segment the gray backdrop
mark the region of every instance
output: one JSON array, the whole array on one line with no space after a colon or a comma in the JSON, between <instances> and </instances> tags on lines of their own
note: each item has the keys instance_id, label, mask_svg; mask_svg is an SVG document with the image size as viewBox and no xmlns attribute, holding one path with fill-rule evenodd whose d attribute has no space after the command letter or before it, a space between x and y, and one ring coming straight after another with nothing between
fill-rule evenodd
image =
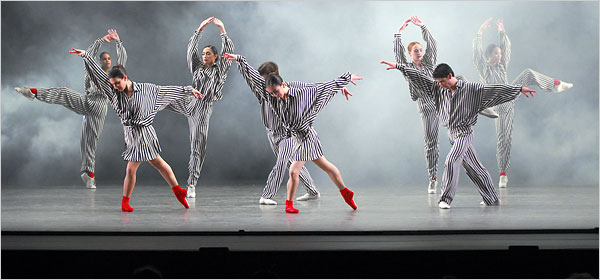
<instances>
[{"instance_id":1,"label":"gray backdrop","mask_svg":"<svg viewBox=\"0 0 600 280\"><path fill-rule=\"evenodd\" d=\"M2 156L1 181L3 186L28 186L62 184L79 184L81 117L60 106L29 101L14 92L13 86L41 87L64 86L83 92L83 64L80 58L67 52L71 47L86 48L109 28L116 28L129 54L127 69L133 80L164 85L190 85L192 78L186 67L186 47L189 38L202 20L213 15L222 19L238 53L246 56L255 67L268 60L277 61L285 80L328 81L347 71L360 74L364 80L348 88L355 96L348 102L340 95L320 114L315 125L328 159L339 167L347 184L368 186L426 184L427 176L423 151L423 132L416 103L410 100L407 83L399 71L386 71L380 60L394 61L393 36L404 20L417 14L428 27L438 42L438 62L445 62L473 82L479 79L472 61L472 41L481 23L488 17L502 18L513 45L508 77L511 81L526 67L575 84L573 89L559 94L540 92L532 99L520 98L516 105L510 180L516 184L598 185L598 130L598 2L339 2L314 2L2 2L1 106ZM206 160L200 183L264 181L275 159L268 145L257 103L234 63L223 91L224 99L216 103L210 125ZM188 125L185 117L164 110L158 114L154 123L163 151L162 155L173 168L181 184L185 184L189 151ZM99 184L121 184L125 165L121 157L124 146L122 127L110 107L106 123L98 145L96 172ZM482 116L475 127L475 148L492 176L497 182L495 122ZM161 183L162 179L147 163L138 171L138 183ZM220 48L219 28L212 24L204 30L200 45L214 44ZM442 176L444 159L449 148L445 127L440 129L440 157L438 177ZM419 28L411 24L403 35L405 42L422 41ZM322 188L332 183L312 164L307 165ZM485 44L499 41L493 24L484 35ZM114 43L106 44L101 48L114 54Z\"/></svg>"}]
</instances>

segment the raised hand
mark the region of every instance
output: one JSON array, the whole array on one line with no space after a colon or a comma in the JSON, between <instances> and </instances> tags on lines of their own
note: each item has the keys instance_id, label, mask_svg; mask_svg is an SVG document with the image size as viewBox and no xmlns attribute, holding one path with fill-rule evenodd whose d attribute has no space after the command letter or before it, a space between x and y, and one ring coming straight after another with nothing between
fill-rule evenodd
<instances>
[{"instance_id":1,"label":"raised hand","mask_svg":"<svg viewBox=\"0 0 600 280\"><path fill-rule=\"evenodd\" d=\"M408 24L411 20L410 18L406 20L400 28L399 27L398 33L401 33L408 25Z\"/></svg>"},{"instance_id":2,"label":"raised hand","mask_svg":"<svg viewBox=\"0 0 600 280\"><path fill-rule=\"evenodd\" d=\"M499 32L502 31L504 31L504 28L503 21L504 20L500 19L498 20L497 20L496 24Z\"/></svg>"},{"instance_id":3,"label":"raised hand","mask_svg":"<svg viewBox=\"0 0 600 280\"><path fill-rule=\"evenodd\" d=\"M486 29L490 26L490 23L493 19L493 17L489 17L491 18L486 19L486 21L484 21L484 23L480 26L479 31L480 34L484 32L482 31Z\"/></svg>"},{"instance_id":4,"label":"raised hand","mask_svg":"<svg viewBox=\"0 0 600 280\"><path fill-rule=\"evenodd\" d=\"M203 98L204 96L204 95L200 93L200 92L195 89L193 89L192 92L196 99L197 98Z\"/></svg>"},{"instance_id":5,"label":"raised hand","mask_svg":"<svg viewBox=\"0 0 600 280\"><path fill-rule=\"evenodd\" d=\"M358 80L362 80L363 78L359 76L357 75L359 74L351 74L351 83L355 85L357 85L355 81Z\"/></svg>"},{"instance_id":6,"label":"raised hand","mask_svg":"<svg viewBox=\"0 0 600 280\"><path fill-rule=\"evenodd\" d=\"M530 93L533 98L534 94L536 91L523 86L521 92L524 96L525 95L528 99L529 97L528 93Z\"/></svg>"},{"instance_id":7,"label":"raised hand","mask_svg":"<svg viewBox=\"0 0 600 280\"><path fill-rule=\"evenodd\" d=\"M108 31L108 35L109 35L111 39L118 41L120 40L119 36L116 30L114 29L109 29Z\"/></svg>"},{"instance_id":8,"label":"raised hand","mask_svg":"<svg viewBox=\"0 0 600 280\"><path fill-rule=\"evenodd\" d=\"M416 16L412 16L410 19L410 21L414 24L418 26L422 26L425 24Z\"/></svg>"},{"instance_id":9,"label":"raised hand","mask_svg":"<svg viewBox=\"0 0 600 280\"><path fill-rule=\"evenodd\" d=\"M85 50L72 48L69 52L70 53L74 53L78 55L79 56L83 56L85 54Z\"/></svg>"},{"instance_id":10,"label":"raised hand","mask_svg":"<svg viewBox=\"0 0 600 280\"><path fill-rule=\"evenodd\" d=\"M107 42L111 42L111 39L110 34L108 34L102 37L103 42L104 41Z\"/></svg>"},{"instance_id":11,"label":"raised hand","mask_svg":"<svg viewBox=\"0 0 600 280\"><path fill-rule=\"evenodd\" d=\"M202 31L204 27L205 27L212 22L213 22L215 18L213 17L208 17L210 18L205 19L200 25L197 30L198 32Z\"/></svg>"},{"instance_id":12,"label":"raised hand","mask_svg":"<svg viewBox=\"0 0 600 280\"><path fill-rule=\"evenodd\" d=\"M236 60L238 56L239 55L227 53L223 53L222 57L226 59L227 62L234 60Z\"/></svg>"},{"instance_id":13,"label":"raised hand","mask_svg":"<svg viewBox=\"0 0 600 280\"><path fill-rule=\"evenodd\" d=\"M215 17L213 23L219 28L222 34L226 33L225 28L223 23L220 19L216 18Z\"/></svg>"},{"instance_id":14,"label":"raised hand","mask_svg":"<svg viewBox=\"0 0 600 280\"><path fill-rule=\"evenodd\" d=\"M381 60L383 61L379 62L382 64L385 64L389 66L389 67L385 69L388 70L394 69L398 66L397 65L396 63L393 63Z\"/></svg>"},{"instance_id":15,"label":"raised hand","mask_svg":"<svg viewBox=\"0 0 600 280\"><path fill-rule=\"evenodd\" d=\"M353 96L352 95L346 88L347 87L343 87L342 90L342 94L347 98L345 99L349 100L349 96Z\"/></svg>"}]
</instances>

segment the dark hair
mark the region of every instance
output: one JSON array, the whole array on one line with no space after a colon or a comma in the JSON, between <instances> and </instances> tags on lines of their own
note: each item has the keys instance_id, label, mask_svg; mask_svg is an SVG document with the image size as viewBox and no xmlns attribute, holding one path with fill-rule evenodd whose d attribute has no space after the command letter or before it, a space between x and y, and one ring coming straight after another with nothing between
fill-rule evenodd
<instances>
[{"instance_id":1,"label":"dark hair","mask_svg":"<svg viewBox=\"0 0 600 280\"><path fill-rule=\"evenodd\" d=\"M489 44L487 48L485 54L486 54L486 58L489 58L492 53L495 49L496 48L500 48L501 50L500 46L499 46L495 44Z\"/></svg>"},{"instance_id":2,"label":"dark hair","mask_svg":"<svg viewBox=\"0 0 600 280\"><path fill-rule=\"evenodd\" d=\"M448 64L442 63L440 64L438 64L433 72L433 77L436 78L447 78L451 73L454 77L454 73L452 69Z\"/></svg>"},{"instance_id":3,"label":"dark hair","mask_svg":"<svg viewBox=\"0 0 600 280\"><path fill-rule=\"evenodd\" d=\"M278 67L278 65L274 62L264 62L258 69L258 71L260 75L266 75L279 74Z\"/></svg>"},{"instance_id":4,"label":"dark hair","mask_svg":"<svg viewBox=\"0 0 600 280\"><path fill-rule=\"evenodd\" d=\"M108 52L101 52L99 55L99 59L102 59L102 57L104 54L108 54L110 58L110 53Z\"/></svg>"},{"instance_id":5,"label":"dark hair","mask_svg":"<svg viewBox=\"0 0 600 280\"><path fill-rule=\"evenodd\" d=\"M269 75L265 80L265 84L268 88L268 86L280 85L283 83L283 79L277 74L272 74L274 75Z\"/></svg>"},{"instance_id":6,"label":"dark hair","mask_svg":"<svg viewBox=\"0 0 600 280\"><path fill-rule=\"evenodd\" d=\"M218 55L218 51L216 47L212 45L208 45L206 46L205 46L201 49L204 50L206 48L210 48L213 53L213 54L217 54L217 58L215 60L216 62L219 58Z\"/></svg>"},{"instance_id":7,"label":"dark hair","mask_svg":"<svg viewBox=\"0 0 600 280\"><path fill-rule=\"evenodd\" d=\"M127 75L126 70L123 65L119 64L120 65L113 66L110 71L109 74L109 78L124 78L125 75Z\"/></svg>"}]
</instances>

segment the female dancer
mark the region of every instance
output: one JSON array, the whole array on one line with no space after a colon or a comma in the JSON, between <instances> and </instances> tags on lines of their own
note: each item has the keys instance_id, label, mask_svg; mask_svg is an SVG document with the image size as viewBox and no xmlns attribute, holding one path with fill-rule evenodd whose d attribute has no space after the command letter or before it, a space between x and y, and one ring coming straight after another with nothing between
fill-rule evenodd
<instances>
[{"instance_id":1,"label":"female dancer","mask_svg":"<svg viewBox=\"0 0 600 280\"><path fill-rule=\"evenodd\" d=\"M188 167L189 171L187 197L192 198L196 196L195 189L199 178L206 152L206 144L209 121L213 108L213 102L222 99L221 92L227 77L231 63L218 58L219 56L216 47L209 45L204 47L201 54L202 58L201 61L197 46L203 29L212 22L220 29L222 44L221 48L222 52L234 52L234 45L227 35L223 22L217 18L210 17L203 21L191 37L188 44L187 51L187 60L188 66L193 78L193 87L204 94L205 98L199 99L188 97L172 101L166 109L182 114L187 117L189 126L190 136L190 158Z\"/></svg>"},{"instance_id":2,"label":"female dancer","mask_svg":"<svg viewBox=\"0 0 600 280\"><path fill-rule=\"evenodd\" d=\"M106 95L113 108L121 120L123 125L126 149L123 153L123 158L127 161L126 174L124 181L122 204L122 211L132 212L133 208L128 204L136 181L136 172L142 161L147 161L156 168L171 187L179 202L183 204L185 208L190 208L186 199L186 191L179 186L171 167L158 155L161 150L156 133L152 125L156 113L174 99L181 98L186 95L193 95L197 97L204 97L199 92L190 86L159 86L148 83L136 83L129 78L124 67L120 65L114 66L108 75L100 67L85 51L73 48L70 52L82 56L91 81Z\"/></svg>"},{"instance_id":3,"label":"female dancer","mask_svg":"<svg viewBox=\"0 0 600 280\"><path fill-rule=\"evenodd\" d=\"M273 109L274 113L282 122L286 129L286 136L293 139L292 157L293 162L289 168L289 177L287 188L286 213L299 213L298 209L294 208L292 200L298 187L300 170L308 160L312 161L325 171L336 185L347 204L356 210L356 205L353 200L354 193L344 186L340 171L324 157L320 141L312 125L317 115L340 89L346 97L351 94L343 87L351 81L354 85L356 80L363 79L355 74L345 73L337 79L311 87L297 88L288 87L279 75L270 75L265 80L266 92L261 92L262 96ZM230 54L224 56L229 60L242 61L242 56Z\"/></svg>"},{"instance_id":4,"label":"female dancer","mask_svg":"<svg viewBox=\"0 0 600 280\"><path fill-rule=\"evenodd\" d=\"M435 100L435 104L439 112L442 124L448 128L448 135L452 146L446 158L444 172L442 180L442 192L439 199L439 209L449 209L454 197L458 180L461 164L465 169L467 174L477 187L483 200L480 204L484 206L499 205L500 202L489 173L479 160L472 143L474 135L472 127L477 121L477 113L486 108L509 101L516 98L521 93L526 94L535 92L526 87L507 85L484 85L480 83L467 82L457 79L451 67L444 63L437 65L432 74L433 78L415 69L404 65L381 61L381 63L390 66L385 70L398 69L413 83L420 89L419 94L427 94Z\"/></svg>"},{"instance_id":5,"label":"female dancer","mask_svg":"<svg viewBox=\"0 0 600 280\"><path fill-rule=\"evenodd\" d=\"M482 82L486 84L508 83L507 76L507 68L510 60L511 48L511 43L505 31L502 19L496 22L501 44L499 46L494 44L489 45L484 56L482 49L483 31L488 28L493 18L489 18L481 25L477 34L473 42L473 60L480 76ZM514 105L516 98L512 101L500 104L494 107L494 109L500 117L496 119L497 143L497 160L500 173L498 188L506 188L508 180L507 175L507 171L509 167L510 153L512 138L512 131L514 112ZM560 92L573 87L573 84L559 81L530 69L525 69L512 83L513 85L536 86L546 91Z\"/></svg>"},{"instance_id":6,"label":"female dancer","mask_svg":"<svg viewBox=\"0 0 600 280\"><path fill-rule=\"evenodd\" d=\"M427 75L431 76L436 64L437 52L437 48L436 41L422 21L416 16L412 16L400 27L398 33L394 35L394 50L397 63L418 70ZM412 101L417 101L424 131L425 149L425 154L429 178L428 193L432 194L436 193L437 181L437 167L439 155L439 139L438 135L439 127L439 118L434 101L428 94L418 94L419 88L407 79L409 82L409 89ZM415 41L408 45L407 49L412 61L408 63L401 39L401 32L408 26L409 21L421 28L423 40L428 44L424 52L420 43ZM479 114L493 118L497 116L492 110L486 109Z\"/></svg>"},{"instance_id":7,"label":"female dancer","mask_svg":"<svg viewBox=\"0 0 600 280\"><path fill-rule=\"evenodd\" d=\"M266 129L270 145L277 158L276 162L269 175L263 192L259 201L260 204L274 205L278 204L273 198L277 193L283 180L285 170L292 164L291 153L293 147L293 143L292 139L285 136L285 128L283 124L275 114L269 104L263 97L266 92L265 78L272 74L279 74L277 64L273 62L267 62L262 64L258 69L258 71L248 64L245 57L241 57L237 64L240 72L246 81L261 106L261 115L263 123ZM307 191L305 195L296 198L297 201L301 201L318 199L320 195L306 167L302 167L299 174L300 181ZM291 87L303 87L315 85L306 83L296 82L286 82ZM225 53L223 58L229 58L231 54Z\"/></svg>"},{"instance_id":8,"label":"female dancer","mask_svg":"<svg viewBox=\"0 0 600 280\"><path fill-rule=\"evenodd\" d=\"M41 88L17 87L15 90L30 100L37 99L43 102L51 104L59 104L83 116L80 145L81 157L82 162L81 169L81 177L86 187L92 189L96 189L95 176L95 161L96 145L99 137L102 132L107 110L108 100L104 94L91 83L87 72L85 75L85 94L81 94L71 89L65 87L51 88ZM122 65L126 64L127 56L126 51L120 38L116 30L110 29L106 35L98 39L85 51L92 57L96 55L104 40L106 42L116 41L117 62ZM103 72L108 73L111 66L111 55L107 52L102 52L99 57Z\"/></svg>"}]
</instances>

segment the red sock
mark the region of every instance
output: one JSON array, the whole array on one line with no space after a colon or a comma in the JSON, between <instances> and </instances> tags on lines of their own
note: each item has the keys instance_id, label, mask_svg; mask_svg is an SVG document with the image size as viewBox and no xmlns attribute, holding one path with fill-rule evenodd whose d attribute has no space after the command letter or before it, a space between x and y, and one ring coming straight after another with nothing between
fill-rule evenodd
<instances>
[{"instance_id":1,"label":"red sock","mask_svg":"<svg viewBox=\"0 0 600 280\"><path fill-rule=\"evenodd\" d=\"M501 171L500 176L506 176L506 172L502 172Z\"/></svg>"},{"instance_id":2,"label":"red sock","mask_svg":"<svg viewBox=\"0 0 600 280\"><path fill-rule=\"evenodd\" d=\"M92 178L94 178L94 173L92 172L87 172L89 177Z\"/></svg>"},{"instance_id":3,"label":"red sock","mask_svg":"<svg viewBox=\"0 0 600 280\"><path fill-rule=\"evenodd\" d=\"M293 201L287 200L286 201L286 207L285 212L288 213L298 213L299 211L299 210L293 207Z\"/></svg>"},{"instance_id":4,"label":"red sock","mask_svg":"<svg viewBox=\"0 0 600 280\"><path fill-rule=\"evenodd\" d=\"M178 185L174 187L172 187L172 189L177 199L185 208L189 208L189 205L186 198L187 192L188 191L183 189Z\"/></svg>"},{"instance_id":5,"label":"red sock","mask_svg":"<svg viewBox=\"0 0 600 280\"><path fill-rule=\"evenodd\" d=\"M122 211L125 212L132 212L133 210L133 209L129 204L130 197L123 196L122 201Z\"/></svg>"},{"instance_id":6,"label":"red sock","mask_svg":"<svg viewBox=\"0 0 600 280\"><path fill-rule=\"evenodd\" d=\"M347 188L343 188L345 189L340 190L340 192L344 199L347 204L355 210L358 208L353 200L353 197L354 193Z\"/></svg>"},{"instance_id":7,"label":"red sock","mask_svg":"<svg viewBox=\"0 0 600 280\"><path fill-rule=\"evenodd\" d=\"M559 85L561 82L558 80L554 80L554 85Z\"/></svg>"},{"instance_id":8,"label":"red sock","mask_svg":"<svg viewBox=\"0 0 600 280\"><path fill-rule=\"evenodd\" d=\"M37 89L35 88L30 88L30 90L33 94L37 94Z\"/></svg>"},{"instance_id":9,"label":"red sock","mask_svg":"<svg viewBox=\"0 0 600 280\"><path fill-rule=\"evenodd\" d=\"M437 177L434 177L434 181L437 181Z\"/></svg>"}]
</instances>

